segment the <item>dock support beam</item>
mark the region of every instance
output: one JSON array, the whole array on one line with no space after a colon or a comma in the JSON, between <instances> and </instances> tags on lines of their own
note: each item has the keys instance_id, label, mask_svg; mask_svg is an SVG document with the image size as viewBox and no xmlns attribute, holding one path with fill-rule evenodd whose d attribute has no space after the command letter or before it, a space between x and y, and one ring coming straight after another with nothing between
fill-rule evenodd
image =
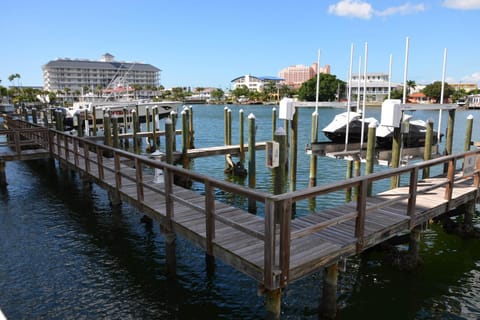
<instances>
[{"instance_id":1,"label":"dock support beam","mask_svg":"<svg viewBox=\"0 0 480 320\"><path fill-rule=\"evenodd\" d=\"M319 315L321 319L334 319L336 315L337 305L336 297L337 293L338 279L338 262L330 266L325 267L324 271L323 280L323 287L322 298L319 309Z\"/></svg>"},{"instance_id":2,"label":"dock support beam","mask_svg":"<svg viewBox=\"0 0 480 320\"><path fill-rule=\"evenodd\" d=\"M281 307L281 296L282 292L280 288L272 290L266 290L265 293L265 297L266 317L264 317L268 320L275 320L280 319Z\"/></svg>"},{"instance_id":3,"label":"dock support beam","mask_svg":"<svg viewBox=\"0 0 480 320\"><path fill-rule=\"evenodd\" d=\"M416 267L420 261L419 255L421 235L421 226L417 226L412 229L410 233L409 244L408 253L410 257L409 263L407 267L410 269L412 269Z\"/></svg>"},{"instance_id":4,"label":"dock support beam","mask_svg":"<svg viewBox=\"0 0 480 320\"><path fill-rule=\"evenodd\" d=\"M0 159L0 186L1 188L5 188L7 186L6 171L6 163L4 159Z\"/></svg>"}]
</instances>

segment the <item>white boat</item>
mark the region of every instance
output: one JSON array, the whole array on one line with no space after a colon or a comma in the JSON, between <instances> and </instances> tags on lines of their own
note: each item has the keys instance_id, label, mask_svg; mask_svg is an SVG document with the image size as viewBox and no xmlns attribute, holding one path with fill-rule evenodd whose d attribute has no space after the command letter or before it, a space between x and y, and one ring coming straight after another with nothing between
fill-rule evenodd
<instances>
[{"instance_id":1,"label":"white boat","mask_svg":"<svg viewBox=\"0 0 480 320\"><path fill-rule=\"evenodd\" d=\"M363 137L364 143L367 139L368 126L372 121L379 122L373 117L366 118L362 120L362 115L361 113L350 111L352 112L344 112L336 115L332 121L324 128L322 130L326 137L330 139L333 143L345 143L346 137L346 133L347 123L349 123L348 134L348 141L353 143L356 142L360 142L361 138L362 125L363 127L364 133Z\"/></svg>"}]
</instances>

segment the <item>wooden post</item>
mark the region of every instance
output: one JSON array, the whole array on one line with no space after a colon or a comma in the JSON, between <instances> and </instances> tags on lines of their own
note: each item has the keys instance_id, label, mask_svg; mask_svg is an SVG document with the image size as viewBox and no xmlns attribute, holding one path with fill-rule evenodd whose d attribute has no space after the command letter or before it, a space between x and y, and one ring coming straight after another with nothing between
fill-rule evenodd
<instances>
[{"instance_id":1,"label":"wooden post","mask_svg":"<svg viewBox=\"0 0 480 320\"><path fill-rule=\"evenodd\" d=\"M170 114L170 117L172 121L173 131L174 132L173 137L173 151L176 151L176 126L178 117L178 113L176 111L172 111Z\"/></svg>"},{"instance_id":2,"label":"wooden post","mask_svg":"<svg viewBox=\"0 0 480 320\"><path fill-rule=\"evenodd\" d=\"M145 108L146 117L145 115L146 131L149 132L150 132L150 108L151 107L147 106Z\"/></svg>"},{"instance_id":3,"label":"wooden post","mask_svg":"<svg viewBox=\"0 0 480 320\"><path fill-rule=\"evenodd\" d=\"M243 164L245 161L244 140L244 113L243 109L240 109L239 112L239 142L240 158L240 162Z\"/></svg>"},{"instance_id":4,"label":"wooden post","mask_svg":"<svg viewBox=\"0 0 480 320\"><path fill-rule=\"evenodd\" d=\"M189 134L188 125L187 112L184 108L181 113L182 119L182 152L183 166L184 168L188 167L188 163L187 154L189 144L188 143L188 138Z\"/></svg>"},{"instance_id":5,"label":"wooden post","mask_svg":"<svg viewBox=\"0 0 480 320\"><path fill-rule=\"evenodd\" d=\"M311 188L316 186L317 184L316 175L317 177L317 156L313 154L313 149L312 152L310 156L310 161L309 182L309 187ZM318 112L316 111L312 113L312 119L311 138L311 142L313 143L318 141L318 134L317 130L318 126Z\"/></svg>"},{"instance_id":6,"label":"wooden post","mask_svg":"<svg viewBox=\"0 0 480 320\"><path fill-rule=\"evenodd\" d=\"M346 179L348 179L352 178L353 168L353 160L347 160L347 164ZM352 188L350 187L346 189L345 199L347 203L352 201Z\"/></svg>"},{"instance_id":7,"label":"wooden post","mask_svg":"<svg viewBox=\"0 0 480 320\"><path fill-rule=\"evenodd\" d=\"M138 115L135 109L132 109L131 114L132 112L132 121L133 137L133 141L134 153L138 153L139 147L138 138L137 140L138 128L137 124L138 122Z\"/></svg>"},{"instance_id":8,"label":"wooden post","mask_svg":"<svg viewBox=\"0 0 480 320\"><path fill-rule=\"evenodd\" d=\"M81 119L81 115L82 114L78 113L76 115L75 113L76 123L77 121L77 126L78 130L77 130L79 138L84 136L84 133Z\"/></svg>"},{"instance_id":9,"label":"wooden post","mask_svg":"<svg viewBox=\"0 0 480 320\"><path fill-rule=\"evenodd\" d=\"M467 118L467 122L465 139L464 146L464 151L466 152L470 150L471 141L473 125L473 115L470 114Z\"/></svg>"},{"instance_id":10,"label":"wooden post","mask_svg":"<svg viewBox=\"0 0 480 320\"><path fill-rule=\"evenodd\" d=\"M424 150L424 158L423 156L424 161L430 160L431 158L432 150L431 152L432 147L433 133L433 122L429 120L426 123L426 134ZM422 178L424 179L429 178L430 172L430 167L425 167L423 170L422 174Z\"/></svg>"},{"instance_id":11,"label":"wooden post","mask_svg":"<svg viewBox=\"0 0 480 320\"><path fill-rule=\"evenodd\" d=\"M251 112L248 117L248 186L254 190L256 186L256 149L255 151L256 140L255 133L256 135L255 121L255 117ZM255 200L248 198L248 211L251 213L256 213L257 209Z\"/></svg>"},{"instance_id":12,"label":"wooden post","mask_svg":"<svg viewBox=\"0 0 480 320\"><path fill-rule=\"evenodd\" d=\"M173 127L173 123L172 119L168 118L165 121L165 141L166 147L165 145L166 151L166 162L169 164L173 164L173 144L175 133L175 131Z\"/></svg>"},{"instance_id":13,"label":"wooden post","mask_svg":"<svg viewBox=\"0 0 480 320\"><path fill-rule=\"evenodd\" d=\"M45 109L43 112L43 121L44 127L49 128L48 113Z\"/></svg>"},{"instance_id":14,"label":"wooden post","mask_svg":"<svg viewBox=\"0 0 480 320\"><path fill-rule=\"evenodd\" d=\"M113 141L112 146L115 148L119 148L120 143L119 142L119 136L118 123L118 119L116 115L114 115L111 120L112 121L112 125Z\"/></svg>"},{"instance_id":15,"label":"wooden post","mask_svg":"<svg viewBox=\"0 0 480 320\"><path fill-rule=\"evenodd\" d=\"M152 108L152 137L153 143L155 147L154 149L157 150L160 148L160 140L161 139L157 138L157 121L158 109L159 108L156 107Z\"/></svg>"},{"instance_id":16,"label":"wooden post","mask_svg":"<svg viewBox=\"0 0 480 320\"><path fill-rule=\"evenodd\" d=\"M276 122L277 114L276 109L274 106L272 109L272 140L273 140L275 136L276 126Z\"/></svg>"},{"instance_id":17,"label":"wooden post","mask_svg":"<svg viewBox=\"0 0 480 320\"><path fill-rule=\"evenodd\" d=\"M281 309L281 296L282 292L280 288L272 290L266 290L265 293L265 302L266 314L265 319L270 320L275 320L280 319Z\"/></svg>"},{"instance_id":18,"label":"wooden post","mask_svg":"<svg viewBox=\"0 0 480 320\"><path fill-rule=\"evenodd\" d=\"M104 127L104 141L105 145L110 146L112 146L111 126L111 125L109 113L105 113L103 117Z\"/></svg>"},{"instance_id":19,"label":"wooden post","mask_svg":"<svg viewBox=\"0 0 480 320\"><path fill-rule=\"evenodd\" d=\"M193 113L193 107L190 105L187 110L188 110L188 119L189 123L188 127L189 131L189 147L190 149L194 149L194 132Z\"/></svg>"},{"instance_id":20,"label":"wooden post","mask_svg":"<svg viewBox=\"0 0 480 320\"><path fill-rule=\"evenodd\" d=\"M224 109L224 145L228 145L228 139L227 141L228 133L228 107L225 106Z\"/></svg>"},{"instance_id":21,"label":"wooden post","mask_svg":"<svg viewBox=\"0 0 480 320\"><path fill-rule=\"evenodd\" d=\"M464 204L464 216L463 227L466 232L471 232L474 228L473 219L475 212L476 208L475 207L476 204L474 199Z\"/></svg>"},{"instance_id":22,"label":"wooden post","mask_svg":"<svg viewBox=\"0 0 480 320\"><path fill-rule=\"evenodd\" d=\"M452 155L453 139L454 124L455 118L455 110L453 109L449 110L448 117L447 133L445 149L444 155ZM448 164L444 164L444 172L445 174L448 170Z\"/></svg>"},{"instance_id":23,"label":"wooden post","mask_svg":"<svg viewBox=\"0 0 480 320\"><path fill-rule=\"evenodd\" d=\"M277 128L274 141L279 142L279 166L273 169L274 175L273 180L274 190L274 194L277 195L285 192L286 173L287 169L286 170L287 164L287 138L286 131L281 127Z\"/></svg>"},{"instance_id":24,"label":"wooden post","mask_svg":"<svg viewBox=\"0 0 480 320\"><path fill-rule=\"evenodd\" d=\"M6 171L6 162L4 159L0 159L0 186L1 188L5 188L7 186Z\"/></svg>"},{"instance_id":25,"label":"wooden post","mask_svg":"<svg viewBox=\"0 0 480 320\"><path fill-rule=\"evenodd\" d=\"M298 128L299 108L295 106L295 110L291 124L290 148L290 161L288 161L290 166L289 179L289 191L295 191L296 189L297 175L296 177L297 171L297 161L298 139ZM296 203L292 203L292 213L295 214L296 210ZM288 145L286 144L285 148L285 152L288 153ZM284 169L288 172L288 168ZM282 152L282 149L279 150Z\"/></svg>"},{"instance_id":26,"label":"wooden post","mask_svg":"<svg viewBox=\"0 0 480 320\"><path fill-rule=\"evenodd\" d=\"M319 314L320 318L325 319L334 319L336 315L337 307L336 297L337 293L338 279L338 262L332 265L324 268L323 279L323 284L322 297L319 310Z\"/></svg>"},{"instance_id":27,"label":"wooden post","mask_svg":"<svg viewBox=\"0 0 480 320\"><path fill-rule=\"evenodd\" d=\"M375 150L376 136L376 132L377 122L375 121L370 123L368 127L367 144L366 166L365 170L365 174L367 175L373 173L374 164L375 158ZM368 189L367 193L369 197L370 196L372 192L372 185L371 181L368 185Z\"/></svg>"},{"instance_id":28,"label":"wooden post","mask_svg":"<svg viewBox=\"0 0 480 320\"><path fill-rule=\"evenodd\" d=\"M93 136L96 136L97 134L97 126L96 111L96 107L94 106L92 106L92 116L93 132Z\"/></svg>"},{"instance_id":29,"label":"wooden post","mask_svg":"<svg viewBox=\"0 0 480 320\"><path fill-rule=\"evenodd\" d=\"M416 266L420 260L419 258L421 233L421 228L420 226L416 226L411 230L409 240L409 244L408 253L410 257L410 263L409 267L412 268Z\"/></svg>"},{"instance_id":30,"label":"wooden post","mask_svg":"<svg viewBox=\"0 0 480 320\"><path fill-rule=\"evenodd\" d=\"M401 128L394 128L393 134L392 145L392 157L390 166L393 168L399 168L400 158L401 136ZM393 189L397 187L398 187L399 181L399 176L393 176L391 177L390 188Z\"/></svg>"},{"instance_id":31,"label":"wooden post","mask_svg":"<svg viewBox=\"0 0 480 320\"><path fill-rule=\"evenodd\" d=\"M354 164L354 176L357 177L361 175L361 162L359 158L357 156L353 162ZM354 199L357 200L358 200L359 188L358 184L355 188L354 186Z\"/></svg>"}]
</instances>

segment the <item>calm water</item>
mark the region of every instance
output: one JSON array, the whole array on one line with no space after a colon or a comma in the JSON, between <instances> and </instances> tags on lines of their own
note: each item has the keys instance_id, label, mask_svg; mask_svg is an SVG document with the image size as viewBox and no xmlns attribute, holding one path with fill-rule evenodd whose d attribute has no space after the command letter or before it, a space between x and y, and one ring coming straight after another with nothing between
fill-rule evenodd
<instances>
[{"instance_id":1,"label":"calm water","mask_svg":"<svg viewBox=\"0 0 480 320\"><path fill-rule=\"evenodd\" d=\"M105 191L93 185L89 198L78 175L61 170L47 161L7 163L7 189L0 192L0 308L9 319L231 319L258 319L264 316L264 298L257 296L257 283L217 259L215 274L207 274L204 253L181 238L177 240L177 274L175 278L166 277L164 240L156 225L151 230L140 222L141 214L124 203L119 210L112 211ZM445 234L439 225L432 225L423 233L422 250L423 265L413 272L402 272L384 263L382 254L374 253L348 259L346 271L339 276L339 319L480 319L480 242ZM283 294L282 309L284 319L315 319L321 294L322 274L317 273L291 284ZM223 106L194 106L196 147L223 145ZM310 138L311 109L301 109L297 190L308 184L308 158L302 150ZM256 116L257 141L271 140L271 108L264 106L242 106L246 118L251 112ZM341 179L345 174L345 162L326 158L319 158L319 184ZM192 169L225 179L223 157L195 160ZM470 112L475 118L474 129L479 127L480 111L457 111L454 148L457 152L463 150L464 122ZM264 168L263 153L257 153L258 189L271 190L270 172ZM327 124L340 109L320 109L320 128ZM234 126L233 143L238 143L238 112L241 106L231 106ZM438 112L416 111L415 118L438 120ZM343 194L319 201L331 203L342 203ZM367 109L367 116L379 117L379 109ZM309 212L308 205L299 204L299 214ZM445 112L442 122L444 128L447 118ZM480 140L477 132L472 140ZM386 167L375 167L376 172Z\"/></svg>"}]
</instances>

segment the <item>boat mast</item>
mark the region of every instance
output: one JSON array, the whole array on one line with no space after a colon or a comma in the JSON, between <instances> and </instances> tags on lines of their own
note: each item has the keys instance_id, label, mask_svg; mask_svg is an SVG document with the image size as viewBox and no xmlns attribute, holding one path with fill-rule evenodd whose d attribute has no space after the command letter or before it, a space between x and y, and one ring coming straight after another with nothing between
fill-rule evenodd
<instances>
[{"instance_id":1,"label":"boat mast","mask_svg":"<svg viewBox=\"0 0 480 320\"><path fill-rule=\"evenodd\" d=\"M347 119L346 126L345 147L345 151L347 151L348 145L349 128L350 120L350 108L351 98L352 70L354 47L353 42L351 45L350 63L349 72L348 88L347 107Z\"/></svg>"},{"instance_id":2,"label":"boat mast","mask_svg":"<svg viewBox=\"0 0 480 320\"><path fill-rule=\"evenodd\" d=\"M388 85L388 99L392 98L391 97L391 82L392 66L392 54L390 54L389 64L389 68Z\"/></svg>"},{"instance_id":3,"label":"boat mast","mask_svg":"<svg viewBox=\"0 0 480 320\"><path fill-rule=\"evenodd\" d=\"M314 132L314 142L318 142L318 113L319 93L320 73L320 49L318 49L317 60L317 71L316 90L316 99L314 116L317 120L315 122L315 127L313 128Z\"/></svg>"},{"instance_id":4,"label":"boat mast","mask_svg":"<svg viewBox=\"0 0 480 320\"><path fill-rule=\"evenodd\" d=\"M444 86L445 82L446 66L447 52L447 48L444 48L444 52L443 67L442 76L441 91L440 104L443 104L444 102ZM440 107L439 114L438 126L437 135L437 145L440 141L441 135L441 126L442 114L442 110Z\"/></svg>"},{"instance_id":5,"label":"boat mast","mask_svg":"<svg viewBox=\"0 0 480 320\"><path fill-rule=\"evenodd\" d=\"M363 94L362 115L362 122L361 133L360 148L361 150L363 146L364 134L364 124L365 118L366 98L366 91L367 71L368 51L368 44L366 41L365 46L365 56L364 69L363 90Z\"/></svg>"}]
</instances>

